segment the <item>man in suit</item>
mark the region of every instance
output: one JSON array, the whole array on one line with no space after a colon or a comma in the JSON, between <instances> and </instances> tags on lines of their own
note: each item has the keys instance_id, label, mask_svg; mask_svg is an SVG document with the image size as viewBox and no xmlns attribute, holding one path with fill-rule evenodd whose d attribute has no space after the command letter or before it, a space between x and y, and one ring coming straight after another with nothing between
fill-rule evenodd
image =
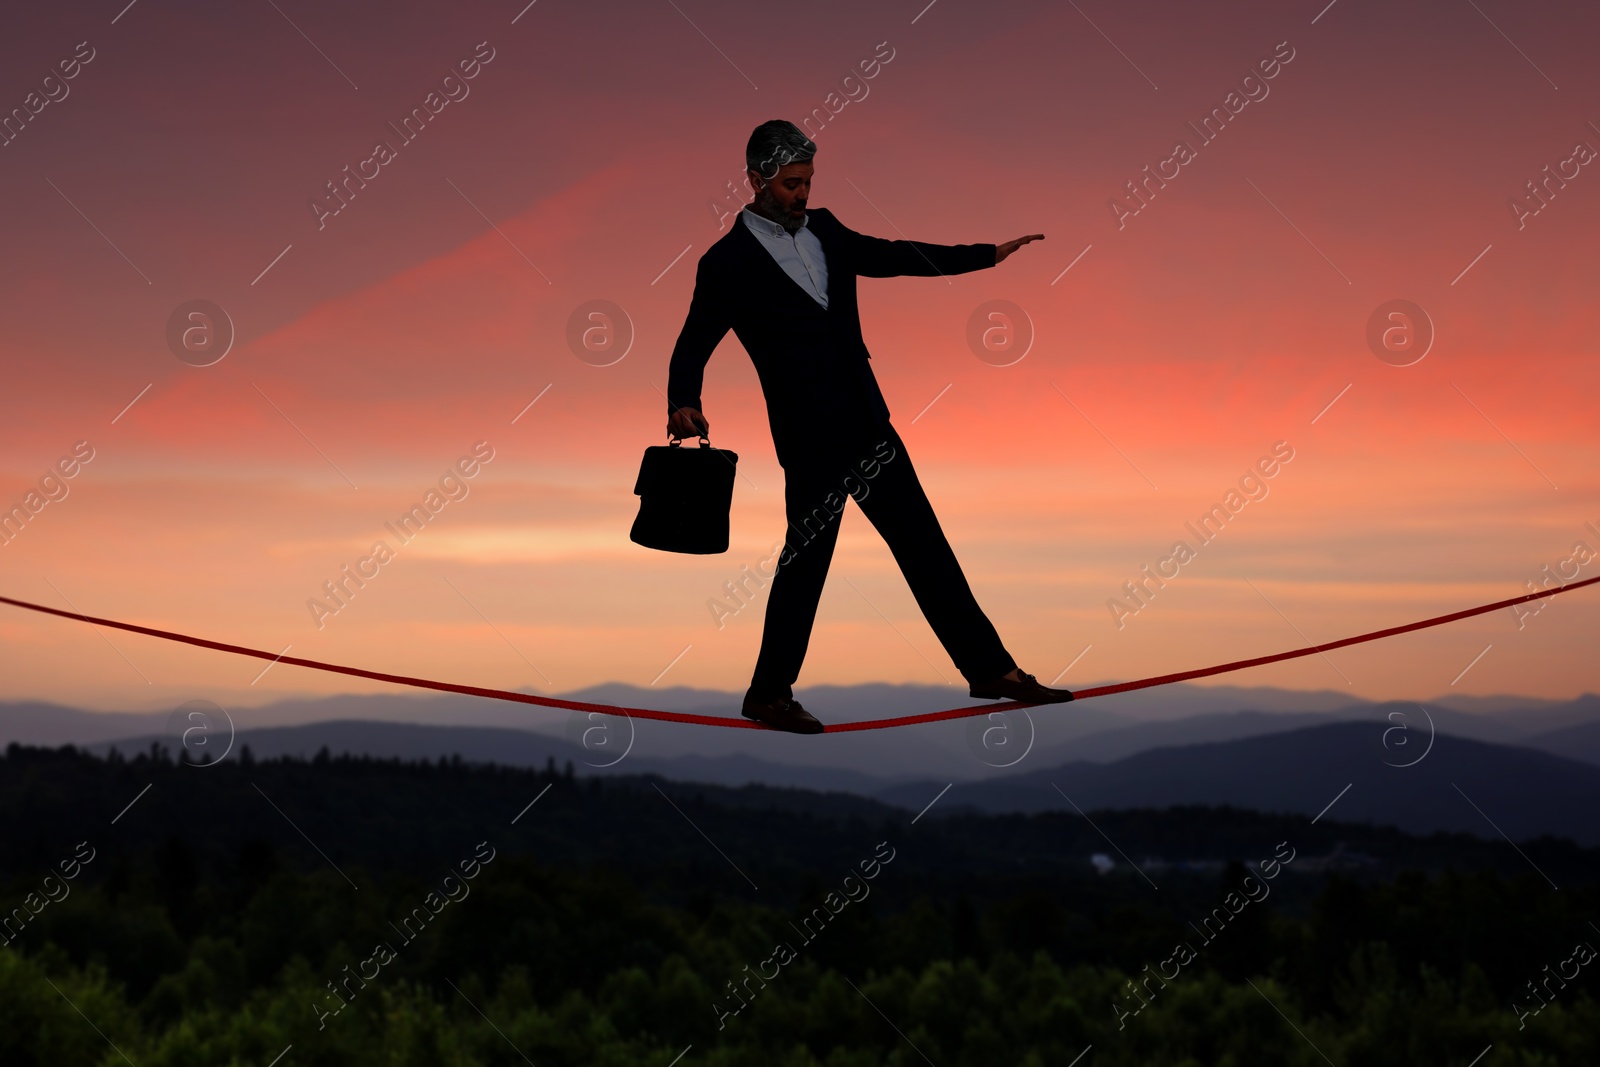
<instances>
[{"instance_id":1,"label":"man in suit","mask_svg":"<svg viewBox=\"0 0 1600 1067\"><path fill-rule=\"evenodd\" d=\"M1070 691L1046 687L1019 668L978 605L912 467L869 365L857 308L856 277L949 275L993 266L1042 233L999 244L942 245L868 237L848 229L824 208L807 209L816 145L791 123L774 119L755 128L746 147L747 177L756 195L730 229L699 259L692 301L671 356L668 385L669 433L679 438L706 434L709 424L700 410L704 365L730 328L747 351L761 381L778 460L784 469L788 534L769 593L761 649L741 714L778 730L819 733L824 727L792 697L831 558L846 495L854 499L888 545L922 611L969 686L970 695L1040 704L1072 700Z\"/></svg>"}]
</instances>

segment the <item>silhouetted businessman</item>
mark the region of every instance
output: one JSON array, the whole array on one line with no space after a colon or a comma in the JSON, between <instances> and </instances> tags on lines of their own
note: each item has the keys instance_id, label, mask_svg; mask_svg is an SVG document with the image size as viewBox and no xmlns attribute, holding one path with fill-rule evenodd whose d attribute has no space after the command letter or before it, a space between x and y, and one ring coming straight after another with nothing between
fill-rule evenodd
<instances>
[{"instance_id":1,"label":"silhouetted businessman","mask_svg":"<svg viewBox=\"0 0 1600 1067\"><path fill-rule=\"evenodd\" d=\"M749 355L761 381L778 460L784 468L788 531L766 605L763 640L741 714L773 728L800 733L819 733L824 726L792 698L834 548L846 495L854 500L884 538L930 625L968 684L971 696L1040 704L1072 700L1070 691L1045 687L1019 668L977 603L922 488L869 365L857 308L856 277L953 275L993 266L1042 233L999 244L942 245L868 237L846 228L827 209L807 209L816 145L789 121L771 120L755 128L746 147L747 177L756 195L727 233L699 258L692 303L670 359L668 433L685 438L707 432L709 423L700 410L704 366L730 327Z\"/></svg>"}]
</instances>

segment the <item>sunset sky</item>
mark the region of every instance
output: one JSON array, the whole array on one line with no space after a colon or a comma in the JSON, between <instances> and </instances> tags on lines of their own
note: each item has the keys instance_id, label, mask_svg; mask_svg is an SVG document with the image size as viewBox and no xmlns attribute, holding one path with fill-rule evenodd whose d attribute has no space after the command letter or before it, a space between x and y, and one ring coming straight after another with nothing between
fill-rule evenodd
<instances>
[{"instance_id":1,"label":"sunset sky","mask_svg":"<svg viewBox=\"0 0 1600 1067\"><path fill-rule=\"evenodd\" d=\"M1074 688L1290 649L1519 595L1585 545L1600 552L1600 312L1600 75L1593 4L1454 3L976 4L950 0L765 7L727 3L213 4L112 0L18 18L0 43L0 109L18 108L0 151L5 223L0 269L0 508L55 495L0 547L0 594L62 608L380 670L558 694L605 681L744 690L759 646L764 597L718 626L707 603L783 536L783 486L754 369L731 333L708 363L703 401L714 444L740 454L728 554L695 557L649 551L628 541L641 450L664 441L667 359L687 309L697 260L737 216L745 140L762 120L807 117L819 148L811 200L863 234L955 244L1046 234L996 268L949 278L862 279L862 327L896 424L980 601L1024 670ZM1510 611L1219 680L1389 699L1504 693L1564 698L1599 689L1600 591L1585 588L1519 621ZM0 696L133 711L204 699L243 704L382 686L262 664L0 606ZM871 525L850 506L800 684L960 681ZM220 361L195 367L168 348L168 319L194 299L222 307L236 334ZM1368 347L1368 319L1395 299L1425 310L1433 343L1416 363ZM1210 544L1186 530L1280 441L1294 454ZM969 319L990 300L1022 308L1032 342L1021 359L969 348ZM574 311L602 299L625 312L626 353L577 355L567 340ZM480 442L478 471L409 544L386 530ZM382 539L395 556L320 627L307 602ZM1182 539L1196 555L1120 628L1108 603ZM364 165L382 140L391 154L335 215L327 185ZM1126 189L1183 141L1190 156L1141 206ZM433 93L438 111L410 142L390 128ZM1216 108L1230 120L1208 143L1193 129ZM1566 564L1567 578L1600 575L1600 558ZM45 478L84 441L73 477Z\"/></svg>"}]
</instances>

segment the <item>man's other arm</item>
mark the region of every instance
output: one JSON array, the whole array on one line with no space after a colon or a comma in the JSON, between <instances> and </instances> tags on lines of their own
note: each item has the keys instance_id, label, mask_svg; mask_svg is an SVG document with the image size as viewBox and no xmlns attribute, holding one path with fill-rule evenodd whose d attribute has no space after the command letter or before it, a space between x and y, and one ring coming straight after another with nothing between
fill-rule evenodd
<instances>
[{"instance_id":1,"label":"man's other arm","mask_svg":"<svg viewBox=\"0 0 1600 1067\"><path fill-rule=\"evenodd\" d=\"M929 276L959 274L994 266L996 262L996 245L992 243L945 245L906 240L892 240L863 235L846 227L834 217L833 221L845 237L850 259L858 275L870 277L915 276Z\"/></svg>"},{"instance_id":2,"label":"man's other arm","mask_svg":"<svg viewBox=\"0 0 1600 1067\"><path fill-rule=\"evenodd\" d=\"M669 419L679 409L700 412L704 368L710 356L733 324L724 289L714 268L708 266L707 257L702 257L698 264L694 291L686 318L671 355L667 390Z\"/></svg>"}]
</instances>

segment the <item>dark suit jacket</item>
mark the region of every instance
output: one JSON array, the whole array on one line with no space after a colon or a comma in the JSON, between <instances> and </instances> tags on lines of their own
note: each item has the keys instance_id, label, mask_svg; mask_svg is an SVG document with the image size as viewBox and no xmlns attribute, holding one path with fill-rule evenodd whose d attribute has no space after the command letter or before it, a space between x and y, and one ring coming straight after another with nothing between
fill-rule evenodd
<instances>
[{"instance_id":1,"label":"dark suit jacket","mask_svg":"<svg viewBox=\"0 0 1600 1067\"><path fill-rule=\"evenodd\" d=\"M824 445L829 437L853 439L889 421L889 411L868 362L870 357L862 337L856 293L856 277L933 276L963 273L995 265L995 244L942 245L865 236L847 228L828 209L809 208L807 224L823 247L828 273L828 309L824 309L782 269L741 218L699 258L693 298L671 356L668 383L669 412L679 407L700 408L704 366L730 327L751 358L763 388L777 456L783 467L804 456L810 439Z\"/></svg>"}]
</instances>

